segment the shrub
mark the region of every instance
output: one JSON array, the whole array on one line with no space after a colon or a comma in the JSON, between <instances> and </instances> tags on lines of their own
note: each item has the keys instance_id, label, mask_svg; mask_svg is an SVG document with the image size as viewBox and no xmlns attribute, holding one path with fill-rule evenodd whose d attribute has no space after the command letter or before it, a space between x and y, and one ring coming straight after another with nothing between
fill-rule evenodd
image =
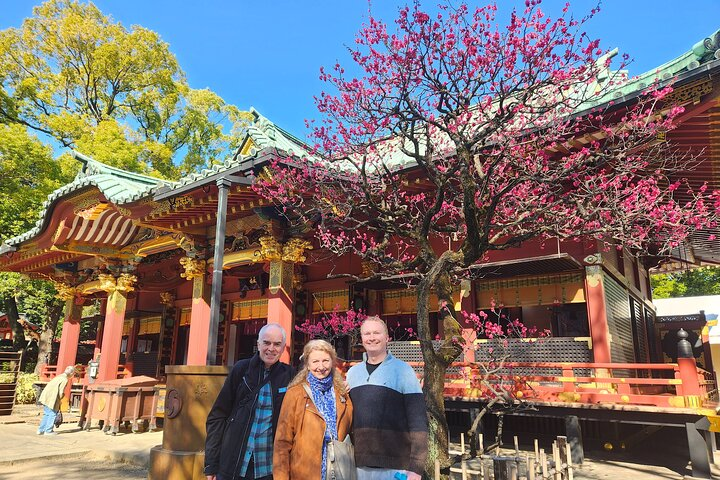
<instances>
[{"instance_id":1,"label":"shrub","mask_svg":"<svg viewBox=\"0 0 720 480\"><path fill-rule=\"evenodd\" d=\"M39 381L39 375L32 373L19 373L16 391L16 404L32 404L36 402L36 391L33 386L33 383Z\"/></svg>"}]
</instances>

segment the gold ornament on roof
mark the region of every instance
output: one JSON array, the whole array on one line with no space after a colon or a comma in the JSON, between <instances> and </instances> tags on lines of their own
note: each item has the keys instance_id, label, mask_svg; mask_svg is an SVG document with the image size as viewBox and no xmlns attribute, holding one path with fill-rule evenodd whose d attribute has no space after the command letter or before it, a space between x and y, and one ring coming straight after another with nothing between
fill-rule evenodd
<instances>
[{"instance_id":1,"label":"gold ornament on roof","mask_svg":"<svg viewBox=\"0 0 720 480\"><path fill-rule=\"evenodd\" d=\"M54 286L57 291L56 297L64 301L72 300L79 293L78 289L69 285L65 283L59 282L54 282Z\"/></svg>"},{"instance_id":2,"label":"gold ornament on roof","mask_svg":"<svg viewBox=\"0 0 720 480\"><path fill-rule=\"evenodd\" d=\"M204 260L187 257L180 258L181 265L185 268L185 272L180 274L182 278L189 280L196 278L202 277L204 275L206 267L206 261Z\"/></svg>"},{"instance_id":3,"label":"gold ornament on roof","mask_svg":"<svg viewBox=\"0 0 720 480\"><path fill-rule=\"evenodd\" d=\"M134 275L124 273L116 278L110 274L101 274L97 276L100 283L99 289L111 294L117 291L119 292L128 293L134 291L134 285L137 281L137 277Z\"/></svg>"},{"instance_id":4,"label":"gold ornament on roof","mask_svg":"<svg viewBox=\"0 0 720 480\"><path fill-rule=\"evenodd\" d=\"M134 285L137 281L137 277L134 275L123 273L117 278L116 285L116 290L123 292L131 292L135 290Z\"/></svg>"},{"instance_id":5,"label":"gold ornament on roof","mask_svg":"<svg viewBox=\"0 0 720 480\"><path fill-rule=\"evenodd\" d=\"M306 261L305 251L313 248L309 241L297 238L293 238L286 243L283 247L282 258L283 261L295 263L300 263Z\"/></svg>"},{"instance_id":6,"label":"gold ornament on roof","mask_svg":"<svg viewBox=\"0 0 720 480\"><path fill-rule=\"evenodd\" d=\"M270 236L265 236L258 238L261 245L260 254L259 260L264 261L268 261L279 260L283 257L282 246L274 237Z\"/></svg>"},{"instance_id":7,"label":"gold ornament on roof","mask_svg":"<svg viewBox=\"0 0 720 480\"><path fill-rule=\"evenodd\" d=\"M373 276L376 274L375 267L375 263L369 260L365 260L361 262L361 266L362 270L360 276L362 278L368 278Z\"/></svg>"},{"instance_id":8,"label":"gold ornament on roof","mask_svg":"<svg viewBox=\"0 0 720 480\"><path fill-rule=\"evenodd\" d=\"M160 303L163 305L169 306L173 305L173 304L175 300L175 295L169 292L164 292L160 294Z\"/></svg>"}]
</instances>

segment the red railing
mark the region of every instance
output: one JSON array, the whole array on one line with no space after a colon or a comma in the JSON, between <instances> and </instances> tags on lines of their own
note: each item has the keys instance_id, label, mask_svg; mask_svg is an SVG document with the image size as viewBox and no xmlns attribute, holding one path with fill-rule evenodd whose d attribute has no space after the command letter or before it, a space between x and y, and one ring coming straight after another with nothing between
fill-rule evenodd
<instances>
[{"instance_id":1,"label":"red railing","mask_svg":"<svg viewBox=\"0 0 720 480\"><path fill-rule=\"evenodd\" d=\"M687 371L677 364L592 363L543 362L509 362L493 365L483 365L475 363L457 362L451 365L445 381L445 395L452 398L477 399L488 395L490 389L507 391L522 399L547 402L594 404L646 405L669 408L700 407L716 399L717 392L712 374L695 367L695 378L688 378ZM423 367L423 362L408 362L417 370Z\"/></svg>"}]
</instances>

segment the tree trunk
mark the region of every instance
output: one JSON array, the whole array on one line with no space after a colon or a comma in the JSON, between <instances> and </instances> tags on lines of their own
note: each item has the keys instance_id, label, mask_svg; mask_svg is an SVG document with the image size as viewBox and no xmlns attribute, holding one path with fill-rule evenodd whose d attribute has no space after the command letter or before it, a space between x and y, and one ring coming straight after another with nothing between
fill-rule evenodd
<instances>
[{"instance_id":1,"label":"tree trunk","mask_svg":"<svg viewBox=\"0 0 720 480\"><path fill-rule=\"evenodd\" d=\"M444 384L446 365L433 353L426 355L423 351L423 357L425 361L424 370L424 380L423 391L428 415L429 437L429 454L425 469L427 475L431 476L434 470L435 460L438 460L442 468L450 468L448 435L449 431L447 420L445 414L444 391Z\"/></svg>"},{"instance_id":2,"label":"tree trunk","mask_svg":"<svg viewBox=\"0 0 720 480\"><path fill-rule=\"evenodd\" d=\"M49 315L38 340L38 355L35 369L35 373L39 374L41 367L49 362L53 343L56 333L58 324L63 315L63 307L56 305L50 308Z\"/></svg>"},{"instance_id":3,"label":"tree trunk","mask_svg":"<svg viewBox=\"0 0 720 480\"><path fill-rule=\"evenodd\" d=\"M13 349L16 351L20 351L25 349L27 345L22 325L19 322L19 314L16 300L14 296L10 296L6 300L6 304L8 320L13 333Z\"/></svg>"},{"instance_id":4,"label":"tree trunk","mask_svg":"<svg viewBox=\"0 0 720 480\"><path fill-rule=\"evenodd\" d=\"M443 469L450 467L449 446L449 429L445 413L444 392L445 375L447 368L462 350L461 344L454 342L460 327L453 317L454 313L452 302L452 289L447 272L443 270L450 267L448 261L451 253L447 251L433 266L427 276L417 285L417 316L418 332L424 363L424 378L423 391L428 414L429 436L429 454L425 469L428 478L432 477L436 459ZM428 303L431 286L434 286L440 303L439 307L445 339L437 352L433 346L430 328Z\"/></svg>"}]
</instances>

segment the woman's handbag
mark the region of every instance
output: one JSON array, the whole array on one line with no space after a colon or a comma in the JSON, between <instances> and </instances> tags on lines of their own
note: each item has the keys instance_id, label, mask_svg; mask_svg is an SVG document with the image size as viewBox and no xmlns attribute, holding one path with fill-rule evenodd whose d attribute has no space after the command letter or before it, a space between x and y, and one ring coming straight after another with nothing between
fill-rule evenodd
<instances>
[{"instance_id":1,"label":"woman's handbag","mask_svg":"<svg viewBox=\"0 0 720 480\"><path fill-rule=\"evenodd\" d=\"M348 434L344 441L332 440L327 444L327 476L328 480L356 480L357 476L354 453L354 447Z\"/></svg>"},{"instance_id":2,"label":"woman's handbag","mask_svg":"<svg viewBox=\"0 0 720 480\"><path fill-rule=\"evenodd\" d=\"M63 422L63 417L62 412L58 411L55 418L54 423L54 427L59 427Z\"/></svg>"}]
</instances>

